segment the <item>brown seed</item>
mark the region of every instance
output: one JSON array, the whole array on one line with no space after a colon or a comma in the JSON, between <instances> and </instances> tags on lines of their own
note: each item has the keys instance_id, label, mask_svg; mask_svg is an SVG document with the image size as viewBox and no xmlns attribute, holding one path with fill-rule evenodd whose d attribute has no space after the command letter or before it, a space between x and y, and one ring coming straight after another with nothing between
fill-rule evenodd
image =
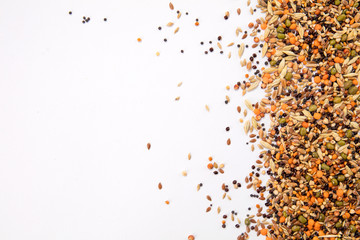
<instances>
[{"instance_id":1,"label":"brown seed","mask_svg":"<svg viewBox=\"0 0 360 240\"><path fill-rule=\"evenodd\" d=\"M147 143L147 149L150 150L151 146L151 144L149 143Z\"/></svg>"},{"instance_id":2,"label":"brown seed","mask_svg":"<svg viewBox=\"0 0 360 240\"><path fill-rule=\"evenodd\" d=\"M207 212L211 211L211 207L209 207L206 209L206 213Z\"/></svg>"},{"instance_id":3,"label":"brown seed","mask_svg":"<svg viewBox=\"0 0 360 240\"><path fill-rule=\"evenodd\" d=\"M227 145L230 145L231 144L231 140L230 137L227 141Z\"/></svg>"},{"instance_id":4,"label":"brown seed","mask_svg":"<svg viewBox=\"0 0 360 240\"><path fill-rule=\"evenodd\" d=\"M169 8L172 10L174 10L174 7L172 3L170 1L169 6Z\"/></svg>"},{"instance_id":5,"label":"brown seed","mask_svg":"<svg viewBox=\"0 0 360 240\"><path fill-rule=\"evenodd\" d=\"M207 200L212 201L212 198L208 195L206 196Z\"/></svg>"},{"instance_id":6,"label":"brown seed","mask_svg":"<svg viewBox=\"0 0 360 240\"><path fill-rule=\"evenodd\" d=\"M241 113L241 107L239 106L237 106L237 109L238 113Z\"/></svg>"},{"instance_id":7,"label":"brown seed","mask_svg":"<svg viewBox=\"0 0 360 240\"><path fill-rule=\"evenodd\" d=\"M161 181L158 185L158 189L161 190L162 188L162 186Z\"/></svg>"},{"instance_id":8,"label":"brown seed","mask_svg":"<svg viewBox=\"0 0 360 240\"><path fill-rule=\"evenodd\" d=\"M241 13L241 9L239 7L237 10L237 14L240 15Z\"/></svg>"}]
</instances>

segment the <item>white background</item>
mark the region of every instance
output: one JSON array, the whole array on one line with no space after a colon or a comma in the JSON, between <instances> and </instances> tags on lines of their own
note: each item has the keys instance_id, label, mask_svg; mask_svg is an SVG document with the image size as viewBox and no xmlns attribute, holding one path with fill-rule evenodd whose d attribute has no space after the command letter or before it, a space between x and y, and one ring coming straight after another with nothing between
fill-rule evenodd
<instances>
[{"instance_id":1,"label":"white background","mask_svg":"<svg viewBox=\"0 0 360 240\"><path fill-rule=\"evenodd\" d=\"M244 80L245 70L240 68L236 47L226 48L226 44L232 42L239 43L241 39L234 36L237 25L245 29L251 16L244 0L194 0L172 1L183 14L177 21L175 11L169 11L168 0L149 0L127 1L123 0L59 1L37 0L32 1L0 0L0 240L82 240L103 239L134 240L147 239L151 240L186 239L189 234L194 234L197 239L234 239L245 228L237 229L230 222L226 230L221 228L221 217L213 211L204 213L209 204L205 197L211 194L215 210L219 204L226 214L235 209L243 222L248 207L256 204L248 195L254 192L244 189L229 192L233 201L221 199L221 184L236 179L242 182L258 155L249 151L243 130L236 107L244 102L240 91L226 91L225 86ZM216 41L218 34L223 36L224 56L217 53L206 55L202 52L210 45L200 46L200 41ZM219 163L225 163L225 175L214 176L206 167L210 155ZM86 25L81 23L83 14L92 18ZM224 21L223 16L228 9L231 15L229 21ZM196 185L201 182L205 185L200 192L196 192ZM227 105L223 104L227 93L232 101ZM236 16L236 7L242 7L241 17ZM165 26L170 20L176 23L171 29ZM200 27L194 27L195 18L200 19ZM163 191L157 189L158 181L163 183ZM233 141L230 147L225 144L228 137ZM177 25L181 30L174 36L173 32ZM225 56L230 50L234 56L230 59ZM188 177L180 175L183 170L188 170ZM150 152L145 146L149 141L152 145ZM193 155L191 161L186 159L189 152ZM139 36L143 39L142 44L135 41ZM245 97L251 100L256 99L253 94ZM210 113L205 110L205 104L210 106ZM170 200L170 206L164 204L164 200ZM230 132L224 131L227 126L231 128ZM181 80L184 85L176 87ZM164 37L168 39L167 43L162 42ZM162 55L155 57L157 50ZM162 32L156 29L162 25ZM180 101L173 100L180 95ZM102 21L105 16L109 22Z\"/></svg>"}]
</instances>

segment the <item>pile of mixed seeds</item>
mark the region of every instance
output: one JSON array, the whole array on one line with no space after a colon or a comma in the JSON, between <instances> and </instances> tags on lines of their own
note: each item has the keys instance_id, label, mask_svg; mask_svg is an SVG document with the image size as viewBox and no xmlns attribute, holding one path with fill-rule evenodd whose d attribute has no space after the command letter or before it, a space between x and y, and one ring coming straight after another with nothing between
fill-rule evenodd
<instances>
[{"instance_id":1,"label":"pile of mixed seeds","mask_svg":"<svg viewBox=\"0 0 360 240\"><path fill-rule=\"evenodd\" d=\"M266 135L262 137L261 148L265 148L260 156L270 178L266 186L254 188L260 192L267 193L266 203L267 211L261 216L270 220L265 230L259 230L260 234L266 235L268 239L360 239L360 167L360 139L358 134L360 118L359 75L359 52L360 16L358 1L322 0L316 1L260 0L258 5L266 14L266 18L261 20L261 28L265 29L261 40L265 41L263 52L271 66L262 70L261 85L267 95L253 110L256 120L260 120L266 113L270 114L271 126ZM256 176L252 176L253 183L259 181ZM245 239L245 235L238 238ZM247 225L252 225L249 220Z\"/></svg>"},{"instance_id":2,"label":"pile of mixed seeds","mask_svg":"<svg viewBox=\"0 0 360 240\"><path fill-rule=\"evenodd\" d=\"M315 1L289 0L258 0L258 7L266 16L248 24L251 33L245 32L243 39L249 35L253 37L254 43L252 47L253 54L249 60L243 59L240 64L250 72L245 77L249 80L234 85L234 91L242 89L243 95L259 86L265 91L265 97L257 103L244 102L248 109L254 113L250 121L244 121L245 133L250 135L253 151L257 140L261 152L251 173L245 179L248 188L252 188L258 193L251 195L263 202L266 208L257 205L258 213L245 219L246 230L237 240L248 239L250 230L254 230L268 240L297 239L329 239L333 240L348 239L360 239L360 160L360 138L359 134L360 112L360 95L359 90L360 68L358 69L360 48L360 2L353 0L319 0ZM256 57L257 47L261 47L261 56L267 58L265 64L268 68L257 69L253 62ZM207 168L221 173L223 167L213 162L211 156ZM267 131L260 122L266 116L270 116L271 126ZM243 55L245 44L238 44L239 57ZM266 184L262 182L260 173L270 175ZM235 179L232 184L236 189L242 186ZM218 48L222 52L221 36L218 36ZM224 198L229 187L223 183ZM229 12L224 15L225 20L229 18ZM236 29L237 36L243 30ZM227 216L224 215L223 227L225 224ZM240 15L241 9L235 10ZM242 112L239 106L236 111ZM228 138L227 145L232 143ZM236 214L232 211L231 218ZM198 190L203 185L199 183ZM212 209L207 207L206 212ZM211 202L211 197L206 197ZM252 133L257 130L257 134Z\"/></svg>"}]
</instances>

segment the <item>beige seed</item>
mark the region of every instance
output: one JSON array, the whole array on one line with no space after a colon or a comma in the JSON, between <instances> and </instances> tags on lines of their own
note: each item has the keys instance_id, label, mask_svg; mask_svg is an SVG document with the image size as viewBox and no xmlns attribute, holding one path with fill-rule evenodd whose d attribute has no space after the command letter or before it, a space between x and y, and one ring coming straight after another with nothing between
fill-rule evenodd
<instances>
[{"instance_id":1,"label":"beige seed","mask_svg":"<svg viewBox=\"0 0 360 240\"><path fill-rule=\"evenodd\" d=\"M222 50L222 46L219 41L218 43L217 41L217 44L218 48Z\"/></svg>"},{"instance_id":2,"label":"beige seed","mask_svg":"<svg viewBox=\"0 0 360 240\"><path fill-rule=\"evenodd\" d=\"M183 170L185 171L182 171L182 176L187 176L187 171Z\"/></svg>"},{"instance_id":3,"label":"beige seed","mask_svg":"<svg viewBox=\"0 0 360 240\"><path fill-rule=\"evenodd\" d=\"M180 96L179 96L175 98L175 102L176 101L180 100Z\"/></svg>"},{"instance_id":4,"label":"beige seed","mask_svg":"<svg viewBox=\"0 0 360 240\"><path fill-rule=\"evenodd\" d=\"M215 169L218 169L218 165L215 161L213 165Z\"/></svg>"},{"instance_id":5,"label":"beige seed","mask_svg":"<svg viewBox=\"0 0 360 240\"><path fill-rule=\"evenodd\" d=\"M174 23L172 22L170 22L166 24L168 25L166 26L170 27L174 25Z\"/></svg>"},{"instance_id":6,"label":"beige seed","mask_svg":"<svg viewBox=\"0 0 360 240\"><path fill-rule=\"evenodd\" d=\"M179 82L177 86L179 87L182 86L182 82Z\"/></svg>"},{"instance_id":7,"label":"beige seed","mask_svg":"<svg viewBox=\"0 0 360 240\"><path fill-rule=\"evenodd\" d=\"M177 16L178 20L181 16L181 12L179 12Z\"/></svg>"},{"instance_id":8,"label":"beige seed","mask_svg":"<svg viewBox=\"0 0 360 240\"><path fill-rule=\"evenodd\" d=\"M191 153L188 153L188 160L191 160Z\"/></svg>"},{"instance_id":9,"label":"beige seed","mask_svg":"<svg viewBox=\"0 0 360 240\"><path fill-rule=\"evenodd\" d=\"M177 27L174 32L175 35L179 30L179 27Z\"/></svg>"},{"instance_id":10,"label":"beige seed","mask_svg":"<svg viewBox=\"0 0 360 240\"><path fill-rule=\"evenodd\" d=\"M160 52L156 52L156 56L160 56Z\"/></svg>"},{"instance_id":11,"label":"beige seed","mask_svg":"<svg viewBox=\"0 0 360 240\"><path fill-rule=\"evenodd\" d=\"M210 110L208 105L205 105L206 110L209 112Z\"/></svg>"},{"instance_id":12,"label":"beige seed","mask_svg":"<svg viewBox=\"0 0 360 240\"><path fill-rule=\"evenodd\" d=\"M217 209L217 210L218 215L221 211L220 205Z\"/></svg>"},{"instance_id":13,"label":"beige seed","mask_svg":"<svg viewBox=\"0 0 360 240\"><path fill-rule=\"evenodd\" d=\"M244 52L245 46L245 45L243 42L240 46L239 51L238 49L238 54L240 58L241 58Z\"/></svg>"},{"instance_id":14,"label":"beige seed","mask_svg":"<svg viewBox=\"0 0 360 240\"><path fill-rule=\"evenodd\" d=\"M246 100L244 101L246 106L250 111L254 111L254 109L250 101L248 100Z\"/></svg>"}]
</instances>

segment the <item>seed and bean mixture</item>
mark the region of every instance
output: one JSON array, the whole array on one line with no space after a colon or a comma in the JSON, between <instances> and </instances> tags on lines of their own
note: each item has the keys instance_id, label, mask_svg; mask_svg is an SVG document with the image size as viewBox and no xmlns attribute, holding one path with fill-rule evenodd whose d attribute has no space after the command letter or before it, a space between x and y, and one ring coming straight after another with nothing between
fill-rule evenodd
<instances>
[{"instance_id":1,"label":"seed and bean mixture","mask_svg":"<svg viewBox=\"0 0 360 240\"><path fill-rule=\"evenodd\" d=\"M249 23L247 32L237 27L236 36L242 35L241 40L251 36L253 44L231 43L226 45L237 47L240 59L247 48L253 53L249 59L242 59L241 64L248 72L244 77L248 80L234 84L233 91L242 91L243 95L259 87L264 91L264 97L256 103L245 100L246 109L237 106L236 111L246 116L251 115L250 120L240 119L252 150L260 149L260 155L254 161L251 172L245 178L246 188L255 190L251 196L259 201L254 215L239 216L235 210L228 214L222 214L222 227L226 228L228 222L234 223L236 228L245 223L246 231L238 235L238 240L248 239L251 231L267 240L298 239L328 239L333 240L360 239L360 140L359 131L360 115L359 69L360 36L360 2L356 0L319 0L315 1L287 0L258 0L256 8L263 13L263 17ZM206 167L216 175L224 173L224 165L210 157ZM221 187L224 193L223 198L232 199L228 194L230 188L239 189L243 186L238 179L229 184L223 183ZM223 37L218 35L216 49L223 55ZM233 15L240 15L243 10L235 9L234 13L228 11L224 15L224 21ZM269 116L271 123L267 130L261 121ZM209 54L215 52L215 47L211 46L203 52ZM265 58L265 67L259 68L260 57ZM270 179L266 182L260 179L265 174ZM205 210L209 213L213 207L211 203ZM249 0L248 6L252 15L256 9L251 9ZM195 19L195 26L201 25L199 19ZM207 194L206 199L212 203L212 197ZM199 183L196 190L200 191L203 183ZM200 42L201 47L212 42ZM195 235L189 235L187 239L195 239ZM217 213L221 214L221 207L217 207ZM170 3L170 9L174 11L174 5ZM225 144L231 145L230 137ZM231 99L226 96L225 104ZM173 22L166 25L171 28ZM230 131L230 127L226 127L225 131ZM182 14L178 11L178 19ZM210 110L206 104L206 111Z\"/></svg>"}]
</instances>

